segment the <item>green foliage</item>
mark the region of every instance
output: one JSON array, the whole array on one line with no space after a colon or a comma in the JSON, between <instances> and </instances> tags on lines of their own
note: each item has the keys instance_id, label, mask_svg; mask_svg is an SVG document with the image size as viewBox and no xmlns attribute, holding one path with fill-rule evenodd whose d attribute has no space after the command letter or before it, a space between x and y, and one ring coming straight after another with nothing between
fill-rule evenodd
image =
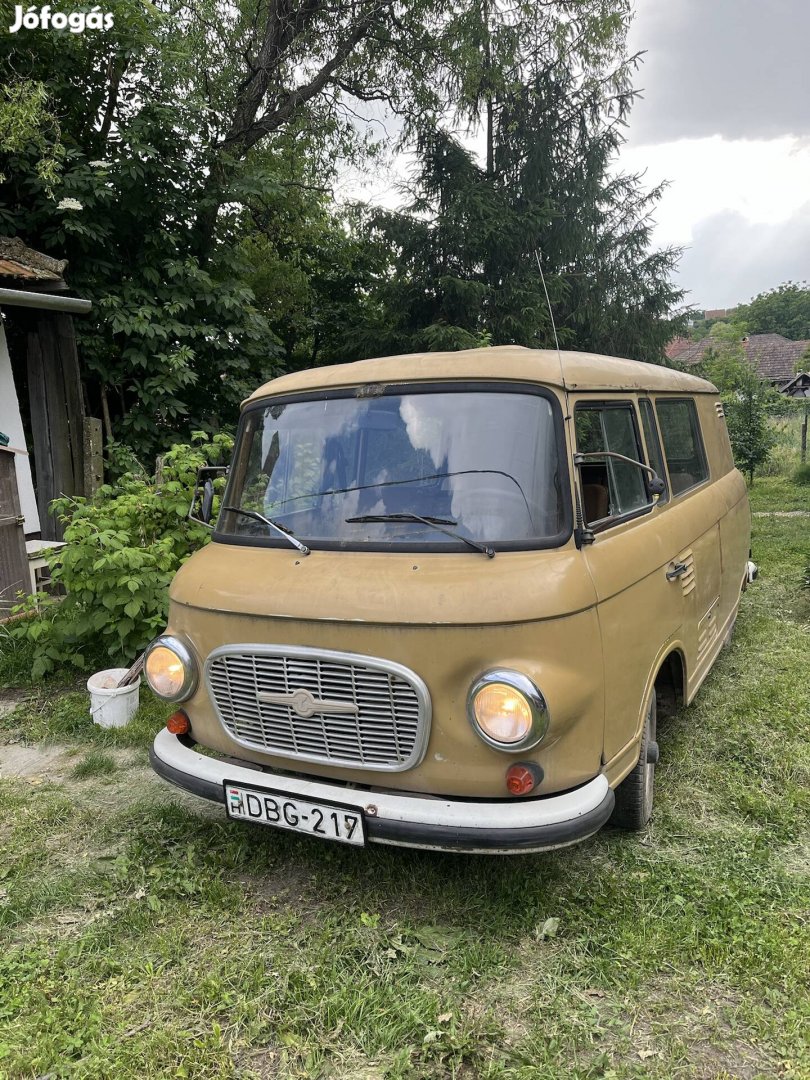
<instances>
[{"instance_id":1,"label":"green foliage","mask_svg":"<svg viewBox=\"0 0 810 1080\"><path fill-rule=\"evenodd\" d=\"M50 196L60 177L64 152L59 136L58 121L49 108L48 90L42 82L23 79L11 85L0 86L0 155L9 156L24 153L31 155L34 173L43 186L44 191ZM8 178L0 171L0 184Z\"/></svg>"},{"instance_id":2,"label":"green foliage","mask_svg":"<svg viewBox=\"0 0 810 1080\"><path fill-rule=\"evenodd\" d=\"M810 285L806 282L798 282L788 281L775 288L763 292L745 305L740 305L735 312L735 318L746 323L751 333L777 333L792 340L810 339Z\"/></svg>"},{"instance_id":3,"label":"green foliage","mask_svg":"<svg viewBox=\"0 0 810 1080\"><path fill-rule=\"evenodd\" d=\"M804 486L810 485L810 463L798 466L794 474L793 479L795 483Z\"/></svg>"},{"instance_id":4,"label":"green foliage","mask_svg":"<svg viewBox=\"0 0 810 1080\"><path fill-rule=\"evenodd\" d=\"M735 324L717 324L711 333L716 343L705 354L699 372L717 386L723 402L727 425L735 461L739 469L747 474L752 484L756 469L766 462L778 438L769 422L769 410L780 401L778 395L768 384L758 377L747 357L741 343L740 327Z\"/></svg>"},{"instance_id":5,"label":"green foliage","mask_svg":"<svg viewBox=\"0 0 810 1080\"><path fill-rule=\"evenodd\" d=\"M95 303L89 316L75 322L90 413L105 418L106 443L127 444L144 461L181 432L187 416L209 433L230 421L244 395L281 370L412 348L452 349L496 342L550 343L550 324L533 253L541 251L563 341L584 347L660 360L669 316L680 295L667 281L676 253L649 251L649 215L658 193L642 194L636 178L615 176L610 168L630 99L631 65L623 63L629 0L581 0L576 4L447 4L438 0L343 0L306 9L306 17L289 23L288 5L252 0L202 0L194 5L111 0L115 27L103 33L7 35L0 40L0 85L11 86L0 103L0 133L6 131L0 187L0 232L69 261L71 286ZM422 171L412 212L400 217L355 209L337 212L329 189L341 160L372 167L387 137L357 125L351 101L385 101L397 111L405 147L417 142ZM435 127L435 117L452 113L462 126L482 122L492 131L484 169Z\"/></svg>"},{"instance_id":6,"label":"green foliage","mask_svg":"<svg viewBox=\"0 0 810 1080\"><path fill-rule=\"evenodd\" d=\"M33 644L32 678L36 679L63 664L82 669L105 652L108 662L130 664L166 622L170 580L189 555L208 541L209 530L186 519L198 468L208 461L217 462L228 455L234 441L228 434L217 434L209 441L204 433L195 432L192 445L176 445L163 456L159 479L126 473L115 486L104 485L93 500L64 498L55 501L55 508L66 527L64 537L67 545L52 558L52 580L66 588L65 598L33 597L18 612L31 615L9 625L10 638Z\"/></svg>"},{"instance_id":7,"label":"green foliage","mask_svg":"<svg viewBox=\"0 0 810 1080\"><path fill-rule=\"evenodd\" d=\"M0 234L19 234L31 246L69 260L71 286L95 303L91 315L75 324L91 414L108 417L107 438L130 444L140 456L151 457L172 436L178 438L188 416L210 433L232 418L242 397L276 371L277 344L246 283L249 269L233 241L233 212L223 215L222 234L203 260L194 249L193 230L208 163L208 139L216 138L202 36L189 32L189 19L205 21L217 4L206 0L194 15L177 9L166 19L162 7L133 0L115 0L113 30L103 33L22 35L0 41L0 82L14 83L22 70L31 86L48 85L50 109L60 118L60 129L42 127L43 146L19 138L4 156L4 180L0 186ZM228 195L235 203L271 186L265 169L233 170ZM60 147L62 170L55 187L41 176L40 159Z\"/></svg>"}]
</instances>

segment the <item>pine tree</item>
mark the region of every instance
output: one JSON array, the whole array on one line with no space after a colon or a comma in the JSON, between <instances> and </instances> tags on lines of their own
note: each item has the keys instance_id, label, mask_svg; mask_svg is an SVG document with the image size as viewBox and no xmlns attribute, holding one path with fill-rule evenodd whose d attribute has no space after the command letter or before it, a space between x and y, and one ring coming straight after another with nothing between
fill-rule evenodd
<instances>
[{"instance_id":1,"label":"pine tree","mask_svg":"<svg viewBox=\"0 0 810 1080\"><path fill-rule=\"evenodd\" d=\"M391 247L391 267L374 292L377 333L382 329L392 349L459 348L491 342L547 347L555 343L538 263L542 264L561 345L663 363L665 345L684 318L673 315L684 294L670 281L679 253L676 249L651 250L651 215L662 189L644 190L640 177L613 171L632 100L632 59L608 69L600 51L589 68L582 51L531 24L518 34L510 22L508 38L516 77L506 81L503 34L496 46L481 44L481 65L470 74L460 100L469 118L484 125L484 161L440 125L421 133L417 146L418 169L411 203L404 214L378 213L372 221L371 234ZM620 26L613 34L621 42Z\"/></svg>"}]
</instances>

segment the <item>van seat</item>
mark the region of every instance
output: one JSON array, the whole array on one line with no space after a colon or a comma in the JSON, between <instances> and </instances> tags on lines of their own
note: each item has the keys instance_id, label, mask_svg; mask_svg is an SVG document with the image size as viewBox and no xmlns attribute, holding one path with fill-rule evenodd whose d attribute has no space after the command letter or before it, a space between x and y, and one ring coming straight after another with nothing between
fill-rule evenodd
<instances>
[{"instance_id":1,"label":"van seat","mask_svg":"<svg viewBox=\"0 0 810 1080\"><path fill-rule=\"evenodd\" d=\"M594 522L607 517L609 513L609 493L607 488L600 484L584 484L582 489L586 522Z\"/></svg>"},{"instance_id":2,"label":"van seat","mask_svg":"<svg viewBox=\"0 0 810 1080\"><path fill-rule=\"evenodd\" d=\"M670 472L670 480L673 492L676 495L695 485L695 481L693 475L686 472Z\"/></svg>"}]
</instances>

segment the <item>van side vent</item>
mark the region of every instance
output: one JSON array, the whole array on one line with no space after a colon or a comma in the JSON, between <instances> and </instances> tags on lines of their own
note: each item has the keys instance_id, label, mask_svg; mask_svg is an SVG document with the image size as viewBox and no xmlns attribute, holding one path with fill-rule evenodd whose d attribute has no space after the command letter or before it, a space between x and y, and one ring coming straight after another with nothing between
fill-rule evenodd
<instances>
[{"instance_id":1,"label":"van side vent","mask_svg":"<svg viewBox=\"0 0 810 1080\"><path fill-rule=\"evenodd\" d=\"M721 418L725 416L723 403L719 401L715 403L715 407L717 415Z\"/></svg>"},{"instance_id":2,"label":"van side vent","mask_svg":"<svg viewBox=\"0 0 810 1080\"><path fill-rule=\"evenodd\" d=\"M686 573L682 574L680 578L683 594L687 595L695 589L695 579L694 558L692 550L690 549L677 555L677 562L684 564L687 568Z\"/></svg>"},{"instance_id":3,"label":"van side vent","mask_svg":"<svg viewBox=\"0 0 810 1080\"><path fill-rule=\"evenodd\" d=\"M713 602L709 610L700 622L698 628L697 654L700 659L708 650L717 637L718 631L718 622L719 596Z\"/></svg>"}]
</instances>

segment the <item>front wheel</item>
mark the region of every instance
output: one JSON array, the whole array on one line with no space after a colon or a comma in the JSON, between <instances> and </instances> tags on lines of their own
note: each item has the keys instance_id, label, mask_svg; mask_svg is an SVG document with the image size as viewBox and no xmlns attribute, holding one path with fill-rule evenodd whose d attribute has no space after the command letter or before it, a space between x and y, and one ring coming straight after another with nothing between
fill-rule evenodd
<instances>
[{"instance_id":1,"label":"front wheel","mask_svg":"<svg viewBox=\"0 0 810 1080\"><path fill-rule=\"evenodd\" d=\"M638 831L644 828L652 815L654 788L654 770L658 758L657 731L657 705L655 688L651 693L638 761L634 768L615 790L615 806L610 820L611 824L627 830Z\"/></svg>"}]
</instances>

